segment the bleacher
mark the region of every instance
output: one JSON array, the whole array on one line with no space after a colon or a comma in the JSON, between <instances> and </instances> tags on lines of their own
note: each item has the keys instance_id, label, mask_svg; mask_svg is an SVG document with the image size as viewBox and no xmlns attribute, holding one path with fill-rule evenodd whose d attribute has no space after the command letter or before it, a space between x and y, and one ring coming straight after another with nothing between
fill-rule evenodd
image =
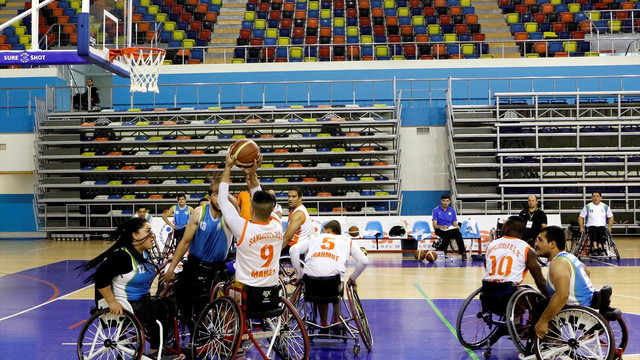
<instances>
[{"instance_id":1,"label":"bleacher","mask_svg":"<svg viewBox=\"0 0 640 360\"><path fill-rule=\"evenodd\" d=\"M635 225L634 216L640 209L640 129L638 125L640 96L638 92L602 92L544 93L496 93L494 104L482 106L454 106L449 109L452 119L447 125L451 143L451 176L456 195L464 214L511 213L519 211L524 199L531 194L539 195L545 211L560 214L563 223L573 222L593 191L601 191L604 201L610 205L615 215L618 231L626 231L626 227Z\"/></svg>"},{"instance_id":2,"label":"bleacher","mask_svg":"<svg viewBox=\"0 0 640 360\"><path fill-rule=\"evenodd\" d=\"M40 229L50 231L105 231L132 215L137 206L144 205L156 216L175 202L176 193L187 193L187 200L193 207L205 195L210 182L208 175L221 170L227 146L240 139L251 139L259 143L264 160L259 175L264 189L274 189L279 202L285 202L289 189L295 186L301 187L309 213L339 216L350 215L398 215L401 203L398 156L399 115L393 107L383 104L351 105L274 106L235 106L196 108L107 109L100 112L52 112L37 125L36 199ZM231 189L235 194L245 187L244 174L234 170Z\"/></svg>"},{"instance_id":3,"label":"bleacher","mask_svg":"<svg viewBox=\"0 0 640 360\"><path fill-rule=\"evenodd\" d=\"M384 0L310 1L250 0L247 5L232 62L280 62L370 60L389 60L451 58L476 58L490 56L487 44L482 42L486 39L469 0Z\"/></svg>"}]
</instances>

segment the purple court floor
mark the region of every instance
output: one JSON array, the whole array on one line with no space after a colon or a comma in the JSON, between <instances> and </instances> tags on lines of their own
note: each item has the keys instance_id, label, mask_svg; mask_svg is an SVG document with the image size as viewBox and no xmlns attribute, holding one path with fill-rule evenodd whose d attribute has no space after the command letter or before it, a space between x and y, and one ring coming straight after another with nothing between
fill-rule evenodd
<instances>
[{"instance_id":1,"label":"purple court floor","mask_svg":"<svg viewBox=\"0 0 640 360\"><path fill-rule=\"evenodd\" d=\"M80 261L65 261L1 277L0 282L0 359L72 360L77 358L75 344L82 322L88 318L93 301L65 299L61 297L85 287L75 268ZM463 299L429 299L428 290L423 283L413 285L423 295L423 299L395 299L391 300L365 299L362 303L368 317L374 339L374 349L369 353L362 345L360 354L356 356L352 353L353 341L315 340L311 346L311 359L425 359L437 357L441 359L482 359L482 351L468 351L459 344L454 334L455 320ZM509 339L503 337L493 348L492 359L517 359L517 351ZM640 334L640 315L624 314L625 319L629 327L630 339L639 339ZM412 261L376 261L373 267L426 266ZM481 262L443 262L426 265L431 266L481 266ZM640 343L631 340L625 353L640 354ZM630 259L617 266L638 266L638 259ZM244 359L259 359L250 352Z\"/></svg>"}]
</instances>

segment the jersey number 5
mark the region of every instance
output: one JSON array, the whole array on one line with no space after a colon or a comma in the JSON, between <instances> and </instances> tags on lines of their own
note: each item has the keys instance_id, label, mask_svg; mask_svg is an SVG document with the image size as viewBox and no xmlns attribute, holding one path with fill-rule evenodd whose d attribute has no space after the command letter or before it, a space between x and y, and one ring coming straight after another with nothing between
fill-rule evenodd
<instances>
[{"instance_id":1,"label":"jersey number 5","mask_svg":"<svg viewBox=\"0 0 640 360\"><path fill-rule=\"evenodd\" d=\"M504 256L500 258L497 270L498 275L506 277L510 275L512 266L513 260L511 256ZM497 258L494 256L490 256L491 263L491 269L490 276L494 276L496 273L496 268ZM504 263L506 259L506 264Z\"/></svg>"},{"instance_id":2,"label":"jersey number 5","mask_svg":"<svg viewBox=\"0 0 640 360\"><path fill-rule=\"evenodd\" d=\"M323 242L321 246L322 249L327 250L331 250L335 247L335 243L332 241L330 240L333 238L326 237L324 239L323 237Z\"/></svg>"}]
</instances>

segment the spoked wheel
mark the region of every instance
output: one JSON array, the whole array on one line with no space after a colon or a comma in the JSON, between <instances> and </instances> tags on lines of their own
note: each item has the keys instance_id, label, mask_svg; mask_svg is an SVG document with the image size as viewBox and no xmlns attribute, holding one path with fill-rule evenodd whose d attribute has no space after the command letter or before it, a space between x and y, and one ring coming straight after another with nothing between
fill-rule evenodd
<instances>
[{"instance_id":1,"label":"spoked wheel","mask_svg":"<svg viewBox=\"0 0 640 360\"><path fill-rule=\"evenodd\" d=\"M626 324L621 316L618 320L609 322L610 327L615 341L615 354L614 359L622 359L623 354L626 349L628 342L628 332Z\"/></svg>"},{"instance_id":2,"label":"spoked wheel","mask_svg":"<svg viewBox=\"0 0 640 360\"><path fill-rule=\"evenodd\" d=\"M103 309L98 311L87 320L80 333L77 343L77 353L80 360L98 359L115 360L138 360L141 358L144 346L144 334L142 326L136 317L125 309L124 314L119 316L110 313L108 309Z\"/></svg>"},{"instance_id":3,"label":"spoked wheel","mask_svg":"<svg viewBox=\"0 0 640 360\"><path fill-rule=\"evenodd\" d=\"M366 315L362 307L361 302L357 293L354 289L353 286L349 286L347 292L348 297L349 307L354 319L362 340L364 344L368 351L371 351L373 344L373 339Z\"/></svg>"},{"instance_id":4,"label":"spoked wheel","mask_svg":"<svg viewBox=\"0 0 640 360\"><path fill-rule=\"evenodd\" d=\"M616 245L615 244L613 240L612 235L609 231L606 232L607 240L607 244L608 250L607 252L609 256L615 256L617 260L620 260L620 255Z\"/></svg>"},{"instance_id":5,"label":"spoked wheel","mask_svg":"<svg viewBox=\"0 0 640 360\"><path fill-rule=\"evenodd\" d=\"M285 306L283 312L280 316L281 328L275 339L274 348L276 353L281 359L288 360L306 360L309 356L309 339L304 324L293 305L284 297L280 297Z\"/></svg>"},{"instance_id":6,"label":"spoked wheel","mask_svg":"<svg viewBox=\"0 0 640 360\"><path fill-rule=\"evenodd\" d=\"M279 274L280 280L285 287L286 293L285 297L288 299L292 299L293 292L296 288L295 284L294 284L297 279L297 277L289 256L282 256L280 259ZM301 261L302 267L305 264Z\"/></svg>"},{"instance_id":7,"label":"spoked wheel","mask_svg":"<svg viewBox=\"0 0 640 360\"><path fill-rule=\"evenodd\" d=\"M532 314L534 306L538 301L542 300L546 297L536 290L529 288L524 288L515 292L511 297L506 307L507 325L507 329L512 340L520 352L524 352L530 333L535 325L532 322L533 314Z\"/></svg>"},{"instance_id":8,"label":"spoked wheel","mask_svg":"<svg viewBox=\"0 0 640 360\"><path fill-rule=\"evenodd\" d=\"M489 311L483 311L480 296L482 288L478 288L466 299L457 316L456 328L458 339L463 346L470 349L477 349L482 347L488 342L490 337L497 331L500 326L504 326L504 315L495 314Z\"/></svg>"},{"instance_id":9,"label":"spoked wheel","mask_svg":"<svg viewBox=\"0 0 640 360\"><path fill-rule=\"evenodd\" d=\"M587 239L587 235L586 230L585 232L581 234L580 239L575 243L572 251L573 255L579 258L586 250L585 248Z\"/></svg>"},{"instance_id":10,"label":"spoked wheel","mask_svg":"<svg viewBox=\"0 0 640 360\"><path fill-rule=\"evenodd\" d=\"M206 360L225 359L232 359L238 351L242 329L242 316L239 307L231 298L225 297L220 297L211 302L203 311L196 322L194 332L191 343L191 359L195 360L208 359Z\"/></svg>"},{"instance_id":11,"label":"spoked wheel","mask_svg":"<svg viewBox=\"0 0 640 360\"><path fill-rule=\"evenodd\" d=\"M549 333L542 339L535 338L534 351L538 360L583 359L598 360L613 360L615 349L614 339L610 328L606 320L596 311L587 307L567 306L549 322Z\"/></svg>"}]
</instances>

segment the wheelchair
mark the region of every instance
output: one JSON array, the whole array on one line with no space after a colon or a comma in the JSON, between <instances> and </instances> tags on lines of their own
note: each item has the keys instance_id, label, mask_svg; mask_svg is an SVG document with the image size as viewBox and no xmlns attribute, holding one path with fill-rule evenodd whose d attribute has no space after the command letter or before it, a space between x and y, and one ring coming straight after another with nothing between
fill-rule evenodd
<instances>
[{"instance_id":1,"label":"wheelchair","mask_svg":"<svg viewBox=\"0 0 640 360\"><path fill-rule=\"evenodd\" d=\"M152 360L156 358L143 354L145 350L145 334L142 324L133 313L130 305L126 302L122 315L111 314L108 308L95 308L91 310L91 316L85 323L80 332L77 343L77 355L80 360L98 359L111 360ZM161 323L157 321L160 327L160 343L165 345L160 347L167 353L182 354L181 341L188 337L188 332L180 333L180 329L185 329L177 315L173 318L174 323L172 329L163 329Z\"/></svg>"},{"instance_id":2,"label":"wheelchair","mask_svg":"<svg viewBox=\"0 0 640 360\"><path fill-rule=\"evenodd\" d=\"M305 324L308 335L311 340L318 339L335 339L345 341L354 340L353 355L358 355L360 351L360 338L367 350L371 351L373 344L373 339L367 318L357 293L351 285L346 288L347 298L343 296L342 282L339 275L328 277L310 277L305 275L302 282L295 290L292 300ZM341 314L338 321L325 326L321 326L318 306L317 303L338 304L341 308Z\"/></svg>"},{"instance_id":3,"label":"wheelchair","mask_svg":"<svg viewBox=\"0 0 640 360\"><path fill-rule=\"evenodd\" d=\"M504 297L489 296L483 293L483 287L479 288L467 297L457 316L456 327L459 342L465 347L474 350L487 347L483 354L485 358L491 357L491 347L503 336L508 335L520 352L524 352L530 332L534 330L532 322L534 305L545 296L528 285L524 285L516 288L506 302Z\"/></svg>"},{"instance_id":4,"label":"wheelchair","mask_svg":"<svg viewBox=\"0 0 640 360\"><path fill-rule=\"evenodd\" d=\"M291 263L290 257L289 255L285 255L280 257L279 264L279 275L280 281L285 291L285 297L291 300L294 292L296 289L296 285L297 277L295 271ZM302 267L304 267L304 262L301 258L300 262Z\"/></svg>"},{"instance_id":5,"label":"wheelchair","mask_svg":"<svg viewBox=\"0 0 640 360\"><path fill-rule=\"evenodd\" d=\"M215 298L203 311L196 322L192 339L192 360L213 359L233 359L237 354L241 346L248 349L252 343L265 360L273 359L272 350L280 359L293 360L301 360L308 359L309 353L309 340L303 323L294 307L283 295L283 285L278 285L270 287L253 287L245 286L241 288L235 287L233 283L227 283L222 285L218 285L214 291L222 291L223 296Z\"/></svg>"},{"instance_id":6,"label":"wheelchair","mask_svg":"<svg viewBox=\"0 0 640 360\"><path fill-rule=\"evenodd\" d=\"M575 306L566 306L549 324L549 333L542 339L536 338L534 342L534 352L537 359L600 359L604 360L621 359L628 342L628 331L620 310L610 307L611 287L607 286L594 293L591 307Z\"/></svg>"},{"instance_id":7,"label":"wheelchair","mask_svg":"<svg viewBox=\"0 0 640 360\"><path fill-rule=\"evenodd\" d=\"M572 252L575 256L579 258L585 256L592 258L606 258L611 259L615 257L617 261L620 260L620 255L611 233L607 230L605 230L605 239L603 244L604 254L600 253L595 253L592 248L590 239L587 231L585 229L585 233L581 233L579 240L573 243Z\"/></svg>"}]
</instances>

